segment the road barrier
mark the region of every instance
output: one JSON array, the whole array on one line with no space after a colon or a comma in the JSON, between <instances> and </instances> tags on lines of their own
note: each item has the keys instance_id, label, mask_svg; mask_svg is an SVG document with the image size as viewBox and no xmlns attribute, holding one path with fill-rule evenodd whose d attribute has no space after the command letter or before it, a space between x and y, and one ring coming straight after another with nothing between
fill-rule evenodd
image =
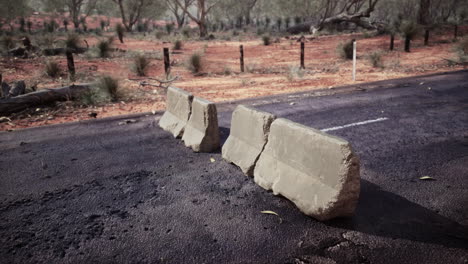
<instances>
[{"instance_id":1,"label":"road barrier","mask_svg":"<svg viewBox=\"0 0 468 264\"><path fill-rule=\"evenodd\" d=\"M220 142L218 122L216 105L209 101L195 97L192 103L192 112L184 133L182 139L187 147L191 147L196 152L212 152L220 147Z\"/></svg>"},{"instance_id":2,"label":"road barrier","mask_svg":"<svg viewBox=\"0 0 468 264\"><path fill-rule=\"evenodd\" d=\"M190 117L191 113L192 103L193 99L193 95L181 89L173 87L169 87L167 91L166 110L164 114L161 118L159 122L160 127L169 132L172 133L175 138L180 138L184 134L184 130Z\"/></svg>"},{"instance_id":3,"label":"road barrier","mask_svg":"<svg viewBox=\"0 0 468 264\"><path fill-rule=\"evenodd\" d=\"M233 113L231 123L231 129L230 134L222 149L222 155L224 159L240 167L243 173L249 176L253 176L254 167L267 141L271 123L277 118L272 114L256 110L243 105L238 105Z\"/></svg>"},{"instance_id":4,"label":"road barrier","mask_svg":"<svg viewBox=\"0 0 468 264\"><path fill-rule=\"evenodd\" d=\"M275 195L281 195L292 201L304 213L322 221L343 216L349 216L353 214L358 201L360 189L359 159L353 152L349 143L343 139L329 135L317 130L281 118L275 120L271 125L267 143L255 167L254 174L254 179L257 184L268 190L272 190Z\"/></svg>"}]
</instances>

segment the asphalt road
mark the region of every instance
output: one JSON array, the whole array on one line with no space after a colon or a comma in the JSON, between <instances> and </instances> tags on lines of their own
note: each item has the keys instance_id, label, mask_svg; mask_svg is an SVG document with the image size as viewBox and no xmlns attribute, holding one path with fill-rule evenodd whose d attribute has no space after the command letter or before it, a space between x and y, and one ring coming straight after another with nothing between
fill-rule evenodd
<instances>
[{"instance_id":1,"label":"asphalt road","mask_svg":"<svg viewBox=\"0 0 468 264\"><path fill-rule=\"evenodd\" d=\"M361 159L361 194L355 217L319 222L300 213L290 201L277 197L257 186L236 167L223 161L220 153L196 154L156 126L160 114L105 119L0 133L0 263L468 263L468 71L445 74L271 97L260 98L218 105L223 141L228 137L232 111L238 103L248 104L318 129L332 129L328 133L348 139ZM281 218L260 213L263 209L277 212ZM124 119L136 119L136 123L119 125ZM418 180L423 176L434 177L433 181Z\"/></svg>"}]
</instances>

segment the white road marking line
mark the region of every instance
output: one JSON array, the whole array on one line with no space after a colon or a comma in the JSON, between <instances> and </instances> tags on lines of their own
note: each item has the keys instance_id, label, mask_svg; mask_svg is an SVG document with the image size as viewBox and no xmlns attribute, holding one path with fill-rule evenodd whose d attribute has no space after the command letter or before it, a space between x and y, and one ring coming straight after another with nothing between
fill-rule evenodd
<instances>
[{"instance_id":1,"label":"white road marking line","mask_svg":"<svg viewBox=\"0 0 468 264\"><path fill-rule=\"evenodd\" d=\"M323 129L320 131L325 132L337 130L343 129L345 128L357 126L364 125L372 123L384 121L390 119L386 117L382 117L384 118L373 119L375 120L370 120L359 122L349 124L341 126L338 126L330 128Z\"/></svg>"}]
</instances>

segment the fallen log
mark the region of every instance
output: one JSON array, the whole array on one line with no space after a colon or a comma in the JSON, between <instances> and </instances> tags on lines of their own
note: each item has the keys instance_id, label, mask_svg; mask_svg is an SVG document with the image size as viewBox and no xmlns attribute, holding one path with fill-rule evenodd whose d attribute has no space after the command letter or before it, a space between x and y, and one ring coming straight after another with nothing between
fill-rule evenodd
<instances>
[{"instance_id":1,"label":"fallen log","mask_svg":"<svg viewBox=\"0 0 468 264\"><path fill-rule=\"evenodd\" d=\"M46 56L66 55L67 49L66 48L50 48L48 49L44 49L43 51L43 55ZM79 54L86 52L89 49L85 48L79 48L71 50L72 53Z\"/></svg>"},{"instance_id":2,"label":"fallen log","mask_svg":"<svg viewBox=\"0 0 468 264\"><path fill-rule=\"evenodd\" d=\"M3 115L15 113L21 111L30 107L34 107L42 105L46 105L58 101L64 101L73 99L78 98L85 92L89 91L91 87L91 84L83 84L81 85L73 85L59 88L43 90L38 91L27 94L9 98L4 99L0 99L0 115Z\"/></svg>"},{"instance_id":3,"label":"fallen log","mask_svg":"<svg viewBox=\"0 0 468 264\"><path fill-rule=\"evenodd\" d=\"M7 97L14 97L25 94L26 90L26 85L24 81L17 81L16 83L15 81L13 88L10 89L9 94Z\"/></svg>"}]
</instances>

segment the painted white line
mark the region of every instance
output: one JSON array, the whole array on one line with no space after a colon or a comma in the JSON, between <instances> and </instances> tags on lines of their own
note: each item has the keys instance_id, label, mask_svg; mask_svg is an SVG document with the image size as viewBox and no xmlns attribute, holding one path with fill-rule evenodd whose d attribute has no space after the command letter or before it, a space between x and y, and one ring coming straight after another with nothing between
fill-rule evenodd
<instances>
[{"instance_id":1,"label":"painted white line","mask_svg":"<svg viewBox=\"0 0 468 264\"><path fill-rule=\"evenodd\" d=\"M323 129L320 131L325 132L337 130L343 129L345 128L357 126L364 125L372 123L384 121L389 119L390 118L382 117L384 118L380 118L372 120L368 120L360 122L353 123L341 126L334 127L330 128Z\"/></svg>"}]
</instances>

